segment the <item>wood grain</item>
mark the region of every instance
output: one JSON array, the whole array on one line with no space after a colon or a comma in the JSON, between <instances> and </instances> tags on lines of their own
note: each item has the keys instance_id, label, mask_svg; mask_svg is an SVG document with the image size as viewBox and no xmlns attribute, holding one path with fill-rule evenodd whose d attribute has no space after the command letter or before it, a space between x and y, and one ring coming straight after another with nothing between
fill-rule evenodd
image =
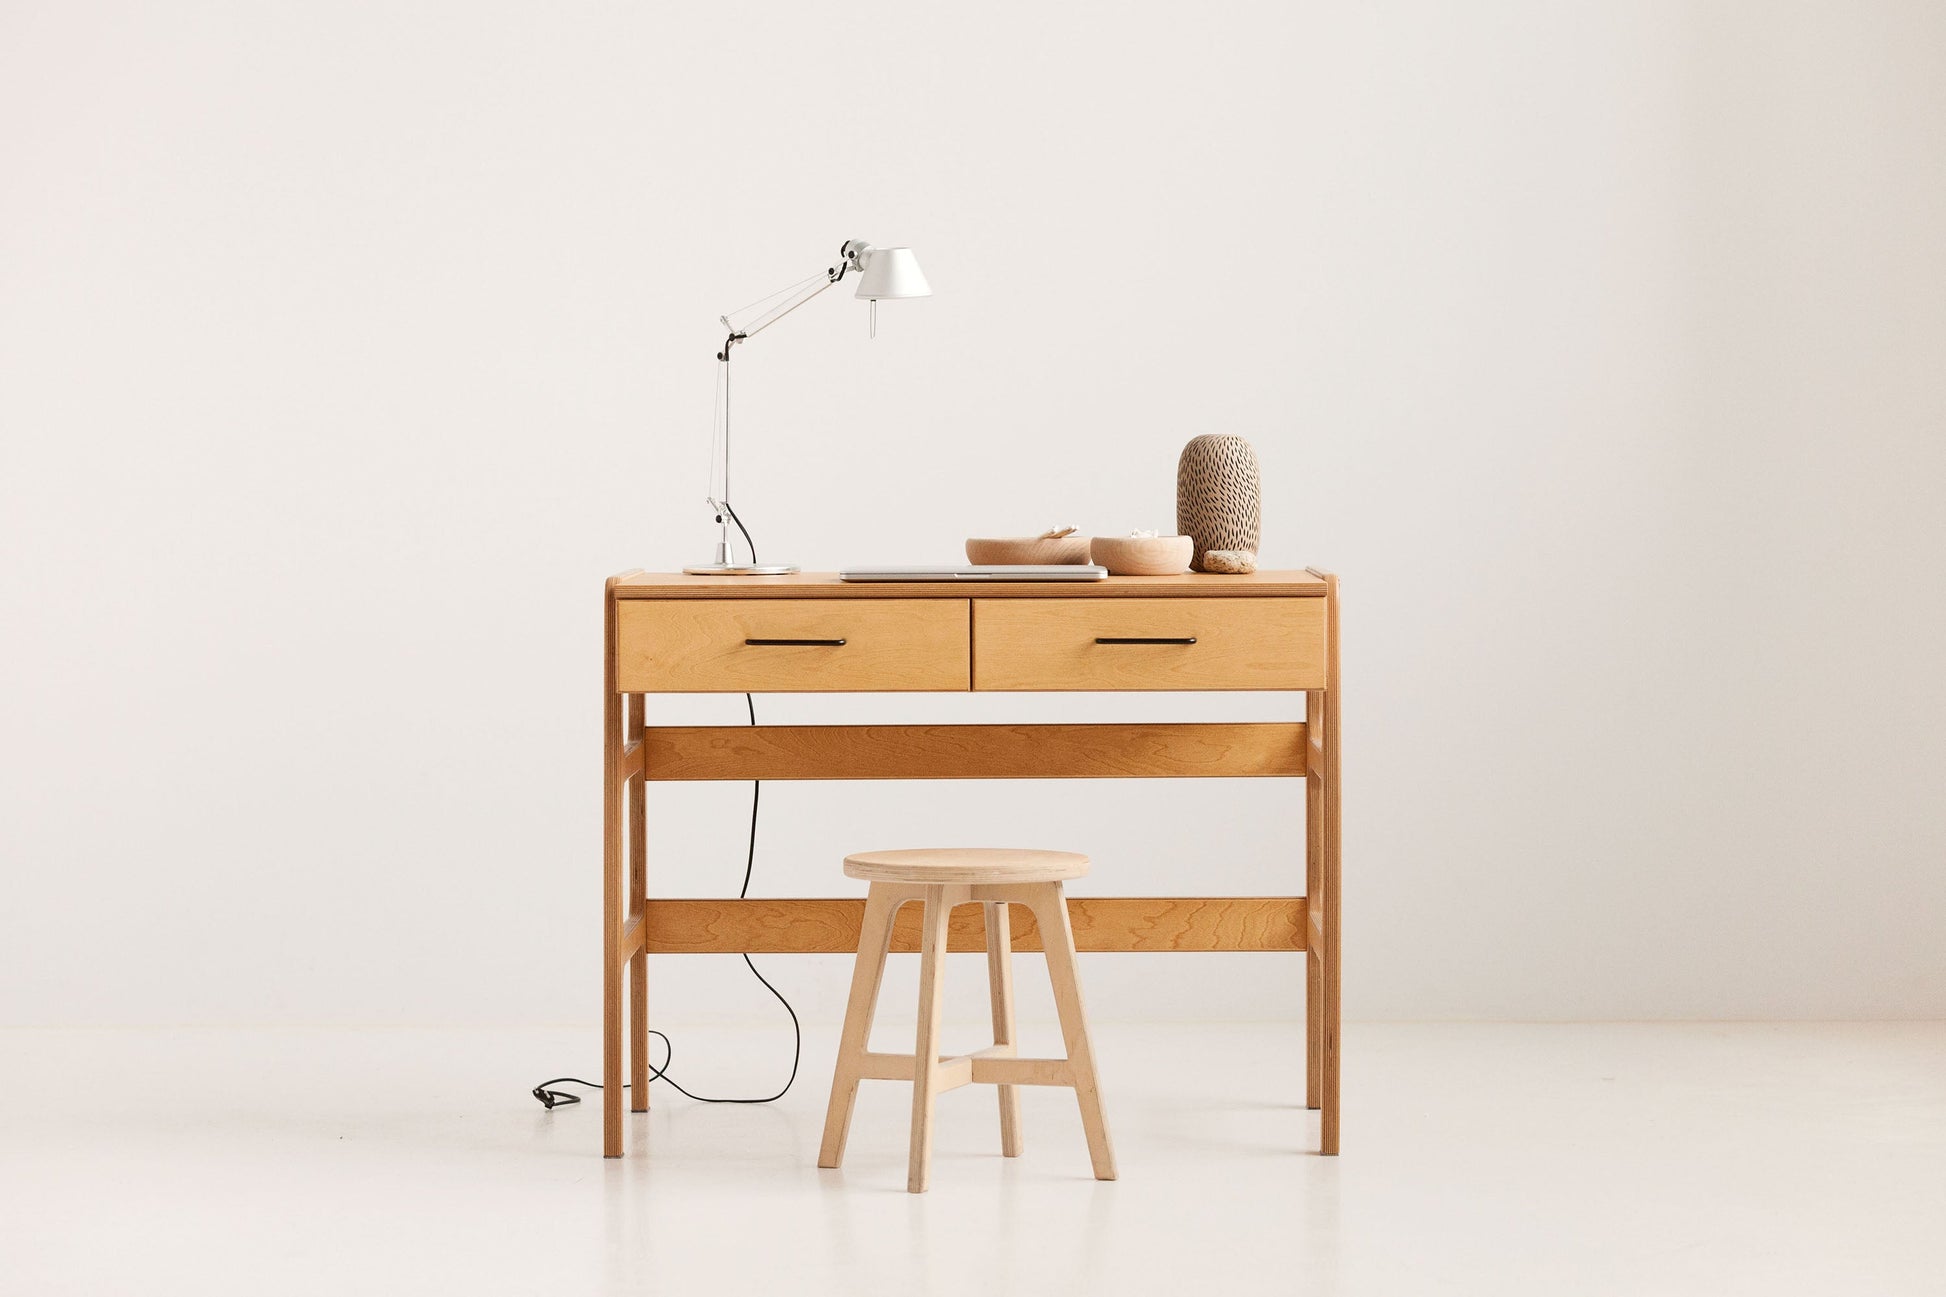
<instances>
[{"instance_id":1,"label":"wood grain","mask_svg":"<svg viewBox=\"0 0 1946 1297\"><path fill-rule=\"evenodd\" d=\"M859 1081L867 1075L862 1069L882 981L892 917L905 900L896 889L880 888L861 907L862 925L857 941L853 976L836 1061L817 1166L829 1169L841 1166Z\"/></svg>"},{"instance_id":2,"label":"wood grain","mask_svg":"<svg viewBox=\"0 0 1946 1297\"><path fill-rule=\"evenodd\" d=\"M1087 1023L1076 958L1078 937L1072 930L1072 920L1060 883L1039 884L1041 895L1029 905L1043 929L1047 971L1064 1040L1067 1066L1077 1100L1095 1177L1099 1180L1113 1181L1117 1175Z\"/></svg>"},{"instance_id":3,"label":"wood grain","mask_svg":"<svg viewBox=\"0 0 1946 1297\"><path fill-rule=\"evenodd\" d=\"M939 1093L968 1084L991 1084L1007 1089L1017 1085L1074 1087L1073 1069L1066 1058L1020 1058L983 1049L967 1055L943 1056L939 1059L943 1075L936 1088ZM860 1080L913 1081L917 1061L913 1055L866 1052L858 1057L854 1068Z\"/></svg>"},{"instance_id":4,"label":"wood grain","mask_svg":"<svg viewBox=\"0 0 1946 1297\"><path fill-rule=\"evenodd\" d=\"M1322 950L1316 909L1307 901L1305 975L1306 1047L1305 1105L1310 1110L1321 1108L1323 1092L1323 1001ZM1321 895L1322 880L1323 764L1317 745L1309 744L1314 756L1305 784L1305 890L1308 899ZM1307 717L1317 720L1322 714L1321 695L1314 692L1307 694Z\"/></svg>"},{"instance_id":5,"label":"wood grain","mask_svg":"<svg viewBox=\"0 0 1946 1297\"><path fill-rule=\"evenodd\" d=\"M927 886L961 883L1031 883L1061 881L1086 876L1090 863L1088 857L1079 853L1015 848L957 848L950 847L890 850L855 853L844 858L843 871L849 878Z\"/></svg>"},{"instance_id":6,"label":"wood grain","mask_svg":"<svg viewBox=\"0 0 1946 1297\"><path fill-rule=\"evenodd\" d=\"M627 961L643 949L642 943L645 927L644 918L639 914L625 925L616 954L617 959Z\"/></svg>"},{"instance_id":7,"label":"wood grain","mask_svg":"<svg viewBox=\"0 0 1946 1297\"><path fill-rule=\"evenodd\" d=\"M1090 897L1067 900L1077 949L1084 952L1223 951L1301 952L1305 947L1306 906L1304 897L1206 897L1110 898ZM858 948L865 903L857 899L652 899L646 904L646 949L651 953L854 953ZM955 910L949 934L952 952L985 951L985 922L977 906ZM1010 911L1013 951L1043 950L1038 924L1029 910L1017 904ZM917 907L907 906L893 923L891 951L910 952L920 948Z\"/></svg>"},{"instance_id":8,"label":"wood grain","mask_svg":"<svg viewBox=\"0 0 1946 1297\"><path fill-rule=\"evenodd\" d=\"M603 799L604 839L602 881L603 1017L603 1150L606 1157L621 1157L623 1149L624 964L622 955L625 918L624 905L624 781L621 764L624 739L621 697L616 688L615 632L617 613L616 588L629 574L609 578L605 586L603 608L604 639L602 700L603 714Z\"/></svg>"},{"instance_id":9,"label":"wood grain","mask_svg":"<svg viewBox=\"0 0 1946 1297\"><path fill-rule=\"evenodd\" d=\"M1306 773L1306 729L1303 723L1261 723L945 725L861 725L653 727L644 738L648 778L659 781L714 780L1258 777L1296 777Z\"/></svg>"},{"instance_id":10,"label":"wood grain","mask_svg":"<svg viewBox=\"0 0 1946 1297\"><path fill-rule=\"evenodd\" d=\"M976 1054L969 1056L971 1083L993 1084L1010 1091L1015 1085L1074 1087L1076 1083L1073 1067L1068 1059L1028 1058Z\"/></svg>"},{"instance_id":11,"label":"wood grain","mask_svg":"<svg viewBox=\"0 0 1946 1297\"><path fill-rule=\"evenodd\" d=\"M919 1005L915 1039L908 1187L910 1193L924 1193L928 1185L937 1094L953 1078L940 1068L939 1046L943 1013L944 960L949 950L948 929L953 903L964 896L964 888L930 887L922 905L921 969L919 979Z\"/></svg>"},{"instance_id":12,"label":"wood grain","mask_svg":"<svg viewBox=\"0 0 1946 1297\"><path fill-rule=\"evenodd\" d=\"M967 601L912 600L870 601L717 599L696 601L630 600L619 604L616 633L617 687L624 692L693 693L746 692L966 691L969 686L969 614ZM749 645L749 639L843 640L843 645Z\"/></svg>"},{"instance_id":13,"label":"wood grain","mask_svg":"<svg viewBox=\"0 0 1946 1297\"><path fill-rule=\"evenodd\" d=\"M1160 599L1001 601L977 600L973 612L973 688L992 691L1299 690L1322 687L1325 673L1325 606L1308 599ZM1098 638L1194 638L1194 644L1100 644Z\"/></svg>"},{"instance_id":14,"label":"wood grain","mask_svg":"<svg viewBox=\"0 0 1946 1297\"><path fill-rule=\"evenodd\" d=\"M1323 749L1326 763L1324 806L1323 904L1319 918L1326 948L1322 964L1324 1000L1323 1049L1323 1102L1321 1112L1321 1153L1332 1157L1340 1153L1341 1137L1342 908L1342 780L1341 776L1342 694L1339 665L1340 637L1338 579L1327 575L1328 658Z\"/></svg>"},{"instance_id":15,"label":"wood grain","mask_svg":"<svg viewBox=\"0 0 1946 1297\"><path fill-rule=\"evenodd\" d=\"M989 982L989 996L994 1045L988 1050L981 1052L984 1057L1015 1060L1018 1039L1011 961L1011 905L1004 902L984 902L981 907L985 929ZM997 1088L1002 1155L1016 1158L1021 1153L1020 1106L1018 1093L1012 1083L999 1083ZM976 1062L972 1079L981 1079Z\"/></svg>"},{"instance_id":16,"label":"wood grain","mask_svg":"<svg viewBox=\"0 0 1946 1297\"><path fill-rule=\"evenodd\" d=\"M967 583L848 583L829 572L758 578L634 572L623 575L617 588L620 599L697 599L730 598L756 600L804 598L874 599L965 599L970 595ZM1185 573L1167 576L1113 576L1094 582L1020 583L981 583L974 597L982 599L1102 598L1174 596L1223 597L1322 597L1326 590L1324 579L1308 571L1264 571L1240 575Z\"/></svg>"},{"instance_id":17,"label":"wood grain","mask_svg":"<svg viewBox=\"0 0 1946 1297\"><path fill-rule=\"evenodd\" d=\"M635 778L643 773L644 747L639 741L625 743L620 752L616 776L625 780Z\"/></svg>"},{"instance_id":18,"label":"wood grain","mask_svg":"<svg viewBox=\"0 0 1946 1297\"><path fill-rule=\"evenodd\" d=\"M862 907L863 925L818 1160L823 1169L841 1165L858 1084L865 1079L910 1080L912 1087L907 1190L921 1194L928 1186L937 1095L976 1082L999 1086L1003 1155L1016 1156L1019 1150L1017 1085L1069 1086L1076 1094L1095 1177L1107 1181L1117 1177L1083 1005L1070 913L1060 881L948 884L875 881ZM945 961L952 944L952 916L957 908L975 904L985 919L995 1044L970 1054L943 1057L939 1052ZM1007 912L1015 903L1035 915L1046 938L1046 966L1067 1052L1065 1059L1020 1058L1014 1041ZM871 1021L888 945L891 913L916 900L921 924L918 1016L913 1053L901 1055L870 1052Z\"/></svg>"},{"instance_id":19,"label":"wood grain","mask_svg":"<svg viewBox=\"0 0 1946 1297\"><path fill-rule=\"evenodd\" d=\"M647 897L646 846L646 787L641 759L646 718L644 696L636 694L625 695L624 740L620 763L627 801L628 910L631 922L640 925L641 908ZM646 952L636 949L630 961L628 983L630 1111L649 1111L651 1076L647 1014L648 974ZM624 931L623 946L630 949L630 934Z\"/></svg>"},{"instance_id":20,"label":"wood grain","mask_svg":"<svg viewBox=\"0 0 1946 1297\"><path fill-rule=\"evenodd\" d=\"M1340 1048L1342 1005L1341 713L1342 699L1339 678L1339 605L1337 577L1316 572L1327 585L1326 603L1328 650L1326 678L1323 689L1307 697L1307 719L1316 731L1322 762L1321 778L1306 781L1318 819L1315 843L1315 886L1309 887L1306 927L1320 938L1306 964L1316 963L1319 1000L1317 1035L1321 1154L1339 1155L1341 1136L1341 1069Z\"/></svg>"}]
</instances>

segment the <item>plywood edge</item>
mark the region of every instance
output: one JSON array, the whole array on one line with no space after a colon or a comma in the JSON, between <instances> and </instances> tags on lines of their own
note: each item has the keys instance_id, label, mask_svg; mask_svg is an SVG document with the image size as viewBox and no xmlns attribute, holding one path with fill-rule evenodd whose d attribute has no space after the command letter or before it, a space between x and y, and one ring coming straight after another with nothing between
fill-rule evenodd
<instances>
[{"instance_id":1,"label":"plywood edge","mask_svg":"<svg viewBox=\"0 0 1946 1297\"><path fill-rule=\"evenodd\" d=\"M917 598L1000 599L1159 597L1281 597L1314 598L1325 596L1325 584L1314 571L1271 570L1239 575L1185 573L1158 577L1111 577L1098 581L1038 583L1025 582L969 583L895 582L843 582L833 573L808 573L766 578L701 577L682 574L627 572L610 585L619 599Z\"/></svg>"}]
</instances>

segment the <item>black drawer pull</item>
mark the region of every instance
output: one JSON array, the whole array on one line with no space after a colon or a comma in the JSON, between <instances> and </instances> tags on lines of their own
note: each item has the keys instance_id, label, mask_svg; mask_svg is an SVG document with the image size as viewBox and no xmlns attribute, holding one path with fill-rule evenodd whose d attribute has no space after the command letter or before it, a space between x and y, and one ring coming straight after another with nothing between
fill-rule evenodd
<instances>
[{"instance_id":1,"label":"black drawer pull","mask_svg":"<svg viewBox=\"0 0 1946 1297\"><path fill-rule=\"evenodd\" d=\"M1197 642L1195 637L1097 637L1095 643L1102 645L1193 645Z\"/></svg>"},{"instance_id":2,"label":"black drawer pull","mask_svg":"<svg viewBox=\"0 0 1946 1297\"><path fill-rule=\"evenodd\" d=\"M755 638L747 638L744 642L746 646L815 646L838 647L844 646L847 642L844 638L830 639Z\"/></svg>"}]
</instances>

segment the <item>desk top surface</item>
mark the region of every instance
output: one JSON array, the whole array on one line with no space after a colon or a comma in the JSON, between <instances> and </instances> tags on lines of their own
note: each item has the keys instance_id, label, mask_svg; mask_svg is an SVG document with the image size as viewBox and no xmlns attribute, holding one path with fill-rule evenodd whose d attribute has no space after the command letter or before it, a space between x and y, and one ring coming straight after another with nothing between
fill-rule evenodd
<instances>
[{"instance_id":1,"label":"desk top surface","mask_svg":"<svg viewBox=\"0 0 1946 1297\"><path fill-rule=\"evenodd\" d=\"M1220 596L1323 597L1328 592L1324 575L1308 569L1295 571L1263 571L1242 575L1186 573L1168 576L1111 576L1099 581L1053 582L972 581L934 582L843 582L833 573L804 573L774 577L708 576L632 571L613 578L613 591L617 598L982 598L1063 598Z\"/></svg>"}]
</instances>

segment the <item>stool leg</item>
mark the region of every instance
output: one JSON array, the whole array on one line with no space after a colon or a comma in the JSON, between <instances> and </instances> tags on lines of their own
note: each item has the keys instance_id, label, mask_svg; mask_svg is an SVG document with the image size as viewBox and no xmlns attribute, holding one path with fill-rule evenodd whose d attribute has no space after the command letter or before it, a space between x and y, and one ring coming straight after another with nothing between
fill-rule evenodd
<instances>
[{"instance_id":1,"label":"stool leg","mask_svg":"<svg viewBox=\"0 0 1946 1297\"><path fill-rule=\"evenodd\" d=\"M1071 926L1063 889L1058 882L1039 887L1032 906L1042 935L1046 960L1095 1177L1100 1180L1116 1180L1113 1153L1101 1103L1095 1066L1081 999Z\"/></svg>"},{"instance_id":2,"label":"stool leg","mask_svg":"<svg viewBox=\"0 0 1946 1297\"><path fill-rule=\"evenodd\" d=\"M1017 1055L1013 985L1011 969L1011 941L1009 903L983 902L986 937L994 1045L1007 1056ZM997 1085L1002 1151L1004 1157L1018 1157L1021 1153L1019 1100L1016 1085Z\"/></svg>"},{"instance_id":3,"label":"stool leg","mask_svg":"<svg viewBox=\"0 0 1946 1297\"><path fill-rule=\"evenodd\" d=\"M818 1162L821 1168L835 1168L841 1165L860 1078L859 1065L866 1052L891 937L893 917L905 897L879 884L873 884L868 893L848 1004L838 1052Z\"/></svg>"},{"instance_id":4,"label":"stool leg","mask_svg":"<svg viewBox=\"0 0 1946 1297\"><path fill-rule=\"evenodd\" d=\"M943 966L948 947L948 928L952 906L947 887L927 886L925 899L917 1029L914 1056L913 1104L910 1142L908 1191L919 1194L927 1189L932 1143L943 995Z\"/></svg>"}]
</instances>

